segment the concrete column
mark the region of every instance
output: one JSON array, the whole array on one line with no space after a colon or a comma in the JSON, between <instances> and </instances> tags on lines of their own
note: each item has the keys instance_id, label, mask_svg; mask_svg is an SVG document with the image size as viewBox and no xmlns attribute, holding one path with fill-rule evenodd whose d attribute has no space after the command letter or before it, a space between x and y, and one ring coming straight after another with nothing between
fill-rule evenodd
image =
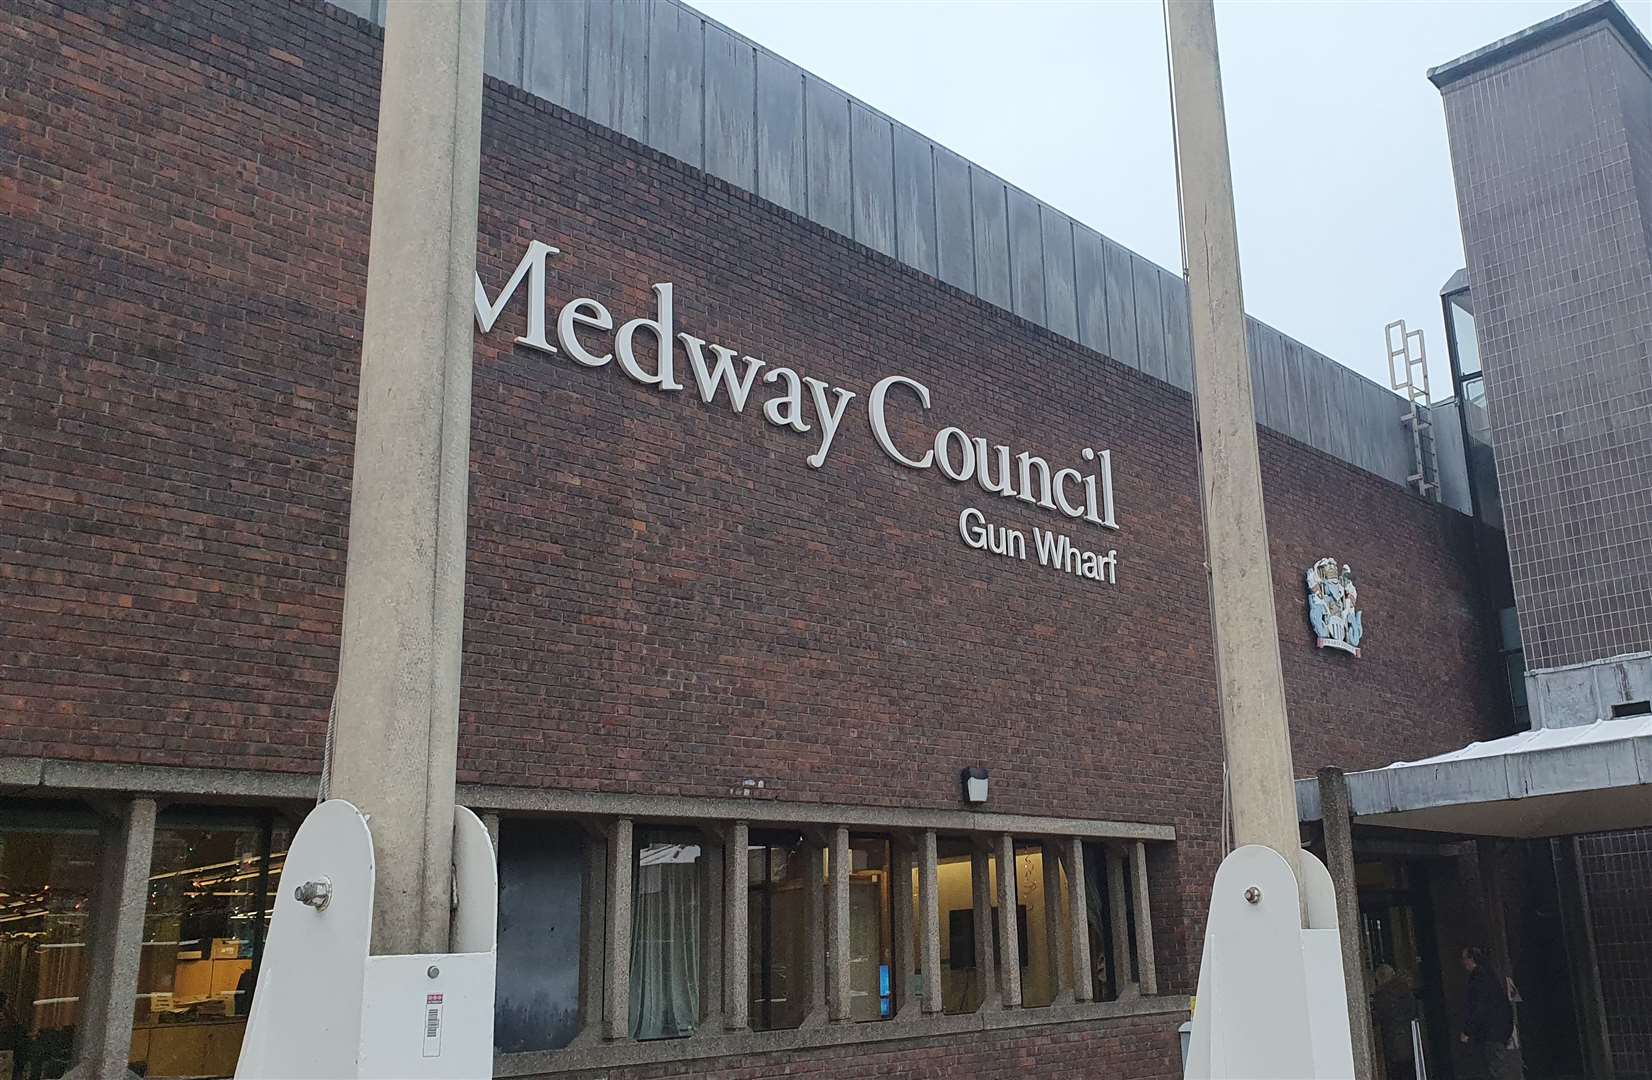
<instances>
[{"instance_id":1,"label":"concrete column","mask_svg":"<svg viewBox=\"0 0 1652 1080\"><path fill-rule=\"evenodd\" d=\"M837 827L831 833L828 903L827 989L828 1017L833 1023L850 1021L851 986L850 979L850 876L852 866L847 827Z\"/></svg>"},{"instance_id":2,"label":"concrete column","mask_svg":"<svg viewBox=\"0 0 1652 1080\"><path fill-rule=\"evenodd\" d=\"M580 1002L579 1041L586 1042L602 1038L605 997L607 878L608 841L605 829L587 827L582 878L580 966L581 991Z\"/></svg>"},{"instance_id":3,"label":"concrete column","mask_svg":"<svg viewBox=\"0 0 1652 1080\"><path fill-rule=\"evenodd\" d=\"M1071 954L1066 946L1066 930L1062 917L1059 845L1052 841L1044 841L1041 846L1042 877L1044 905L1045 949L1054 989L1053 1002L1058 1004L1072 1001L1072 980L1068 961Z\"/></svg>"},{"instance_id":4,"label":"concrete column","mask_svg":"<svg viewBox=\"0 0 1652 1080\"><path fill-rule=\"evenodd\" d=\"M727 852L723 840L723 828L712 826L702 829L701 854L698 864L701 898L699 911L700 931L700 966L698 1031L713 1032L720 1030L723 1025L725 952L725 897L724 890Z\"/></svg>"},{"instance_id":5,"label":"concrete column","mask_svg":"<svg viewBox=\"0 0 1652 1080\"><path fill-rule=\"evenodd\" d=\"M114 819L101 825L97 883L93 902L89 964L75 1036L74 1065L66 1075L77 1080L99 1080L127 1075L152 860L157 808L153 799L136 798L119 807Z\"/></svg>"},{"instance_id":6,"label":"concrete column","mask_svg":"<svg viewBox=\"0 0 1652 1080\"><path fill-rule=\"evenodd\" d=\"M1088 914L1087 875L1082 838L1073 837L1066 840L1064 850L1068 892L1068 905L1071 918L1069 938L1074 1001L1087 1002L1093 999L1093 985L1091 965Z\"/></svg>"},{"instance_id":7,"label":"concrete column","mask_svg":"<svg viewBox=\"0 0 1652 1080\"><path fill-rule=\"evenodd\" d=\"M1118 999L1134 996L1139 990L1130 961L1129 916L1127 896L1127 876L1124 856L1114 844L1108 843L1105 850L1108 886L1109 918L1111 925L1111 954L1109 959Z\"/></svg>"},{"instance_id":8,"label":"concrete column","mask_svg":"<svg viewBox=\"0 0 1652 1080\"><path fill-rule=\"evenodd\" d=\"M1157 995L1156 966L1153 937L1150 895L1145 845L1142 841L1135 841L1131 847L1132 875L1138 967L1138 981L1141 992L1146 995Z\"/></svg>"},{"instance_id":9,"label":"concrete column","mask_svg":"<svg viewBox=\"0 0 1652 1080\"><path fill-rule=\"evenodd\" d=\"M1292 765L1248 360L1230 163L1218 62L1215 16L1211 0L1182 0L1165 5L1171 64L1184 261L1188 282L1191 336L1194 359L1194 402L1216 665L1236 843L1272 846L1296 868L1300 850Z\"/></svg>"},{"instance_id":10,"label":"concrete column","mask_svg":"<svg viewBox=\"0 0 1652 1080\"><path fill-rule=\"evenodd\" d=\"M998 836L996 843L997 881L997 903L999 915L999 938L1001 954L998 958L1000 1001L1003 1008L1015 1008L1021 1006L1020 960L1018 934L1018 898L1016 865L1012 835L1005 833Z\"/></svg>"},{"instance_id":11,"label":"concrete column","mask_svg":"<svg viewBox=\"0 0 1652 1080\"><path fill-rule=\"evenodd\" d=\"M938 862L937 839L934 830L925 830L919 837L918 862L920 923L920 966L923 982L921 1009L925 1015L938 1015L942 1013L942 988L938 886Z\"/></svg>"},{"instance_id":12,"label":"concrete column","mask_svg":"<svg viewBox=\"0 0 1652 1080\"><path fill-rule=\"evenodd\" d=\"M1341 769L1327 767L1317 772L1327 867L1335 889L1342 959L1352 1041L1355 1080L1376 1080L1376 1054L1364 953L1362 948L1354 853L1351 832L1352 810L1345 776Z\"/></svg>"},{"instance_id":13,"label":"concrete column","mask_svg":"<svg viewBox=\"0 0 1652 1080\"><path fill-rule=\"evenodd\" d=\"M380 102L335 729L327 772L330 796L348 799L370 818L376 866L372 950L380 955L448 951L452 892L452 845L464 586L483 46L485 5L455 0L400 5L386 32Z\"/></svg>"},{"instance_id":14,"label":"concrete column","mask_svg":"<svg viewBox=\"0 0 1652 1080\"><path fill-rule=\"evenodd\" d=\"M749 939L750 931L748 911L749 893L749 830L747 822L734 822L727 827L723 847L723 927L722 936L723 976L722 980L724 1025L727 1030L737 1031L749 1028Z\"/></svg>"},{"instance_id":15,"label":"concrete column","mask_svg":"<svg viewBox=\"0 0 1652 1080\"><path fill-rule=\"evenodd\" d=\"M823 1024L827 1014L826 967L827 940L826 885L824 867L825 846L812 839L806 839L803 846L804 864L804 916L807 939L807 963L804 981L805 1002L804 1025Z\"/></svg>"},{"instance_id":16,"label":"concrete column","mask_svg":"<svg viewBox=\"0 0 1652 1080\"><path fill-rule=\"evenodd\" d=\"M621 817L610 825L607 846L607 931L605 937L605 981L603 1001L603 1037L608 1040L629 1039L629 996L633 903L633 822Z\"/></svg>"},{"instance_id":17,"label":"concrete column","mask_svg":"<svg viewBox=\"0 0 1652 1080\"><path fill-rule=\"evenodd\" d=\"M993 921L990 853L977 841L971 857L972 906L975 944L976 976L981 986L982 1008L998 1007L1000 996L996 970L992 926Z\"/></svg>"},{"instance_id":18,"label":"concrete column","mask_svg":"<svg viewBox=\"0 0 1652 1080\"><path fill-rule=\"evenodd\" d=\"M892 915L892 944L894 991L894 1016L899 1017L908 1016L914 1011L917 998L913 991L914 955L914 937L913 870L915 861L913 849L905 837L897 837L891 844L890 900Z\"/></svg>"}]
</instances>

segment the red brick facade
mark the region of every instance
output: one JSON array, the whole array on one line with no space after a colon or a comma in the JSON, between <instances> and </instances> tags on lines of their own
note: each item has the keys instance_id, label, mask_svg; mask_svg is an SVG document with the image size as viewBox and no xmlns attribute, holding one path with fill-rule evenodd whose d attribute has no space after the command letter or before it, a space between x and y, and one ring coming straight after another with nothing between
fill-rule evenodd
<instances>
[{"instance_id":1,"label":"red brick facade","mask_svg":"<svg viewBox=\"0 0 1652 1080\"><path fill-rule=\"evenodd\" d=\"M461 780L571 789L954 809L961 765L991 768L994 811L1174 824L1179 842L1156 856L1164 988L1190 992L1201 894L1218 856L1220 758L1189 397L652 151L490 80L484 120L479 273L493 295L534 239L553 244L550 305L595 296L621 320L654 315L653 282L674 283L675 328L856 392L823 468L806 464L818 441L764 422L762 383L742 416L697 397L679 344L680 394L510 344L526 323L520 292L476 349ZM297 772L318 769L337 652L378 79L378 32L321 4L163 3L122 7L23 0L0 29L0 755ZM1277 605L1299 775L1435 753L1506 732L1509 721L1467 518L1269 431L1262 444ZM944 424L1072 465L1085 447L1111 448L1120 531L1107 531L896 464L875 445L865 414L871 385L896 373L930 386L932 411L901 410L896 438L920 447ZM1164 1074L1175 1047L1119 1049L1121 1025L1094 1037L1080 1031L980 1037L963 1056L873 1048L882 1076L1080 1075L1101 1054L1121 1076ZM1055 529L1120 557L1114 586L965 548L956 523L971 504L1000 524ZM1353 566L1366 615L1363 657L1316 651L1304 615L1302 571L1327 554ZM857 1057L822 1055L821 1064L863 1076ZM761 1061L725 1075L770 1075Z\"/></svg>"}]
</instances>

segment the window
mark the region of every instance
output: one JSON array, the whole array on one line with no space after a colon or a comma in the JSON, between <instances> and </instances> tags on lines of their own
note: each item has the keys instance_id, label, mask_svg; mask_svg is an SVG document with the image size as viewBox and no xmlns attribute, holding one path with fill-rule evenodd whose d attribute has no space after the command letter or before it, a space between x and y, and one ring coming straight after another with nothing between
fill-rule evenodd
<instances>
[{"instance_id":1,"label":"window","mask_svg":"<svg viewBox=\"0 0 1652 1080\"><path fill-rule=\"evenodd\" d=\"M267 814L262 819L211 813L164 813L156 829L142 947L130 1058L134 1070L147 1077L228 1077L235 1070L273 901L289 837Z\"/></svg>"},{"instance_id":2,"label":"window","mask_svg":"<svg viewBox=\"0 0 1652 1080\"><path fill-rule=\"evenodd\" d=\"M891 905L891 842L885 837L851 836L850 909L850 1016L854 1021L872 1021L892 1017L894 1002Z\"/></svg>"},{"instance_id":3,"label":"window","mask_svg":"<svg viewBox=\"0 0 1652 1080\"><path fill-rule=\"evenodd\" d=\"M986 989L984 974L975 956L971 842L966 838L940 837L937 844L937 873L939 918L942 930L941 951L942 1006L944 1014L974 1013L984 1000Z\"/></svg>"},{"instance_id":4,"label":"window","mask_svg":"<svg viewBox=\"0 0 1652 1080\"><path fill-rule=\"evenodd\" d=\"M89 965L90 921L100 839L92 817L56 808L9 804L0 834L0 1062L10 1058L17 1077L59 1078L67 1070Z\"/></svg>"},{"instance_id":5,"label":"window","mask_svg":"<svg viewBox=\"0 0 1652 1080\"><path fill-rule=\"evenodd\" d=\"M806 920L806 853L799 833L753 832L748 849L748 940L749 1022L754 1031L797 1028L803 1021L808 998L806 981L812 976L806 956L811 932Z\"/></svg>"},{"instance_id":6,"label":"window","mask_svg":"<svg viewBox=\"0 0 1652 1080\"><path fill-rule=\"evenodd\" d=\"M1045 870L1042 846L1034 841L1016 844L1015 859L1016 894L1018 902L1017 921L1020 954L1022 1004L1026 1007L1038 1007L1052 1004L1056 998L1058 972L1051 967L1051 935L1059 935L1059 928L1048 925L1045 889ZM1057 907L1064 912L1064 897L1057 897Z\"/></svg>"},{"instance_id":7,"label":"window","mask_svg":"<svg viewBox=\"0 0 1652 1080\"><path fill-rule=\"evenodd\" d=\"M1461 378L1481 373L1481 364L1474 318L1469 290L1463 290L1449 295L1447 308L1450 318L1451 350L1455 355L1457 371Z\"/></svg>"},{"instance_id":8,"label":"window","mask_svg":"<svg viewBox=\"0 0 1652 1080\"><path fill-rule=\"evenodd\" d=\"M694 1033L700 1013L701 931L701 846L697 833L642 828L638 833L634 874L633 925L630 982L630 1026L632 1039L645 1040L685 1037Z\"/></svg>"},{"instance_id":9,"label":"window","mask_svg":"<svg viewBox=\"0 0 1652 1080\"><path fill-rule=\"evenodd\" d=\"M501 1052L558 1049L570 1043L579 1031L580 967L585 840L578 825L530 819L501 821L499 832L498 964L496 977L495 1040Z\"/></svg>"}]
</instances>

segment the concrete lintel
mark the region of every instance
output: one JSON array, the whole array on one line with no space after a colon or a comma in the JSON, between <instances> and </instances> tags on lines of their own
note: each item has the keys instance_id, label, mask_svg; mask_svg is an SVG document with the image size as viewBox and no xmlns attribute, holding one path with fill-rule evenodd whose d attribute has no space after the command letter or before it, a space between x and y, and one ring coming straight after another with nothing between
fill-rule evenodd
<instances>
[{"instance_id":1,"label":"concrete lintel","mask_svg":"<svg viewBox=\"0 0 1652 1080\"><path fill-rule=\"evenodd\" d=\"M782 1030L715 1035L697 1034L688 1038L621 1043L499 1055L495 1060L495 1077L520 1077L614 1069L628 1066L712 1059L722 1057L884 1043L895 1041L936 1039L952 1045L958 1036L992 1030L1085 1025L1146 1016L1166 1016L1168 1021L1186 1017L1191 1000L1185 996L1173 995L1122 1002L1100 1002L1011 1010L983 1010L969 1014L950 1014L863 1024L823 1025Z\"/></svg>"},{"instance_id":2,"label":"concrete lintel","mask_svg":"<svg viewBox=\"0 0 1652 1080\"><path fill-rule=\"evenodd\" d=\"M113 792L140 795L178 795L192 798L277 800L315 802L318 780L314 774L181 767L0 756L0 786L38 787L48 793Z\"/></svg>"}]
</instances>

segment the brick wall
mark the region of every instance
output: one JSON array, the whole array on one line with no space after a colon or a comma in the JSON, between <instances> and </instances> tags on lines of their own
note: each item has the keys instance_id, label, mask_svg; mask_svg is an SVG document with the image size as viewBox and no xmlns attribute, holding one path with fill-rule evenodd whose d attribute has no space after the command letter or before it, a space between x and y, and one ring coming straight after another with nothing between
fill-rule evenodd
<instances>
[{"instance_id":1,"label":"brick wall","mask_svg":"<svg viewBox=\"0 0 1652 1080\"><path fill-rule=\"evenodd\" d=\"M621 373L510 345L526 321L520 295L476 349L461 779L506 785L953 808L959 766L991 768L994 810L1172 823L1179 843L1155 855L1165 989L1190 991L1203 889L1218 856L1220 754L1188 396L562 111L490 81L484 122L479 271L492 294L534 239L554 244L551 305L592 295L622 320L654 313L652 283L675 283L675 327L856 392L824 468L806 465L816 440L764 422L762 384L745 412L636 386ZM0 643L0 754L302 772L317 769L337 648L377 89L377 31L328 7L275 3L60 4L26 0L0 36ZM1505 731L1504 692L1473 576L1468 520L1281 436L1262 438L1277 605L1299 774L1432 754ZM899 411L895 438L915 447L945 423L1076 467L1082 446L1112 448L1120 532L1111 533L895 464L874 445L864 409L872 383L896 373L932 388L932 412ZM957 514L972 504L1003 525L1053 528L1120 556L1116 586L966 549ZM1326 554L1353 566L1367 615L1363 658L1315 651L1303 611L1302 571Z\"/></svg>"}]
</instances>

